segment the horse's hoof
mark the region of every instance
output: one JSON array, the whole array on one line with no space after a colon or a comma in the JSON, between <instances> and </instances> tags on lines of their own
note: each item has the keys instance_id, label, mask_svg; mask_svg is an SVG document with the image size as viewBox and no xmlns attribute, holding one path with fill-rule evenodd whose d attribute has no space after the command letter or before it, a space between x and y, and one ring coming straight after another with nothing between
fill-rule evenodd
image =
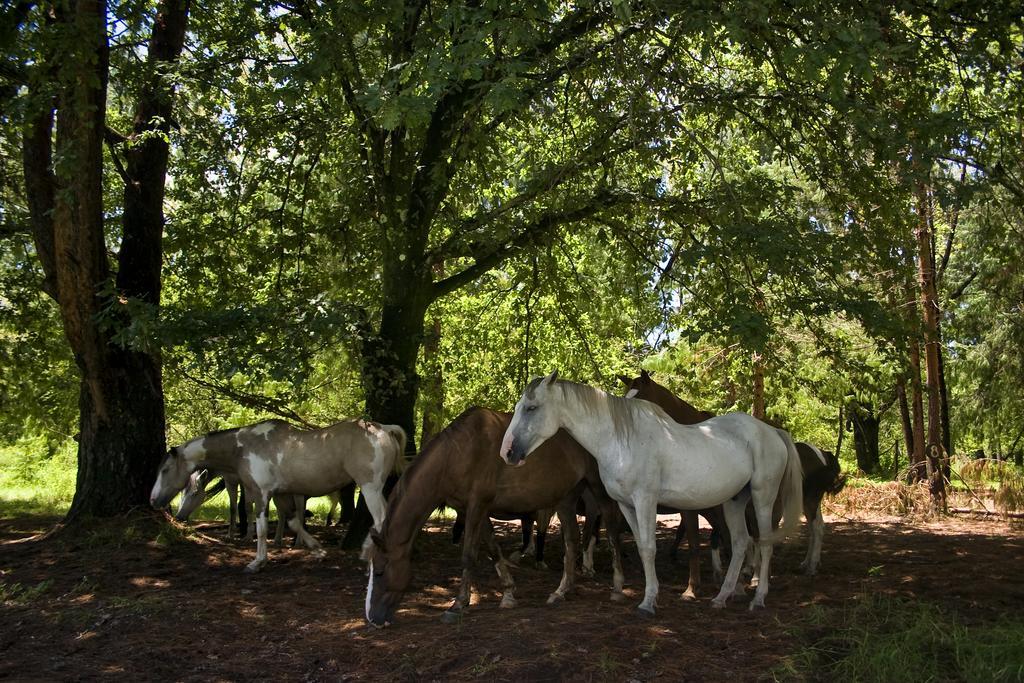
<instances>
[{"instance_id":1,"label":"horse's hoof","mask_svg":"<svg viewBox=\"0 0 1024 683\"><path fill-rule=\"evenodd\" d=\"M655 615L655 610L647 608L642 606L638 606L637 611L638 615L644 618L653 618Z\"/></svg>"},{"instance_id":2,"label":"horse's hoof","mask_svg":"<svg viewBox=\"0 0 1024 683\"><path fill-rule=\"evenodd\" d=\"M596 576L595 570L591 567L583 566L581 570L581 576L588 578L592 578Z\"/></svg>"},{"instance_id":3,"label":"horse's hoof","mask_svg":"<svg viewBox=\"0 0 1024 683\"><path fill-rule=\"evenodd\" d=\"M548 605L554 605L559 604L565 601L565 596L556 592L554 592L548 597L547 602Z\"/></svg>"},{"instance_id":4,"label":"horse's hoof","mask_svg":"<svg viewBox=\"0 0 1024 683\"><path fill-rule=\"evenodd\" d=\"M549 569L548 565L543 561L540 561L536 563L536 568L539 570L545 570L545 571Z\"/></svg>"},{"instance_id":5,"label":"horse's hoof","mask_svg":"<svg viewBox=\"0 0 1024 683\"><path fill-rule=\"evenodd\" d=\"M720 600L714 599L716 600L712 600L711 606L715 609L724 609L726 606L726 600Z\"/></svg>"},{"instance_id":6,"label":"horse's hoof","mask_svg":"<svg viewBox=\"0 0 1024 683\"><path fill-rule=\"evenodd\" d=\"M249 574L253 574L258 573L261 569L264 563L259 561L255 561L250 563L245 567L244 572Z\"/></svg>"},{"instance_id":7,"label":"horse's hoof","mask_svg":"<svg viewBox=\"0 0 1024 683\"><path fill-rule=\"evenodd\" d=\"M440 619L443 624L453 625L461 623L463 615L464 614L460 611L445 610L442 614Z\"/></svg>"},{"instance_id":8,"label":"horse's hoof","mask_svg":"<svg viewBox=\"0 0 1024 683\"><path fill-rule=\"evenodd\" d=\"M621 602L626 600L625 594L619 591L612 591L610 595L611 601L616 602Z\"/></svg>"},{"instance_id":9,"label":"horse's hoof","mask_svg":"<svg viewBox=\"0 0 1024 683\"><path fill-rule=\"evenodd\" d=\"M749 611L754 611L757 609L764 609L765 605L763 599L759 600L755 598L755 599L750 602L749 607Z\"/></svg>"},{"instance_id":10,"label":"horse's hoof","mask_svg":"<svg viewBox=\"0 0 1024 683\"><path fill-rule=\"evenodd\" d=\"M523 556L518 550L508 556L507 560L511 563L517 565L519 564Z\"/></svg>"},{"instance_id":11,"label":"horse's hoof","mask_svg":"<svg viewBox=\"0 0 1024 683\"><path fill-rule=\"evenodd\" d=\"M508 595L504 595L500 603L500 609L510 609L516 607L516 601L514 597Z\"/></svg>"},{"instance_id":12,"label":"horse's hoof","mask_svg":"<svg viewBox=\"0 0 1024 683\"><path fill-rule=\"evenodd\" d=\"M698 599L694 591L688 588L681 596L682 600L687 601L694 601Z\"/></svg>"}]
</instances>

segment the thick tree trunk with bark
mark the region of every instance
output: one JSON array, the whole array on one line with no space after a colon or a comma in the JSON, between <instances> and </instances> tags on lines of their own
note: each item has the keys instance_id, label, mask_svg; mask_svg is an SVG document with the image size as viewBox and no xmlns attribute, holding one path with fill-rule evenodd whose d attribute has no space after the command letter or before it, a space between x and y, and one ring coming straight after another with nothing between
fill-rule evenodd
<instances>
[{"instance_id":1,"label":"thick tree trunk with bark","mask_svg":"<svg viewBox=\"0 0 1024 683\"><path fill-rule=\"evenodd\" d=\"M128 321L123 304L131 296L157 307L159 303L164 184L168 147L162 139L151 139L130 152L126 181L124 222L116 283L112 283L104 232L102 184L108 54L105 3L80 1L55 15L73 39L40 67L57 76L56 107L56 156L52 150L53 110L48 108L31 117L23 141L26 188L37 249L46 277L44 288L59 304L65 333L81 375L77 487L67 519L121 514L133 507L147 504L155 470L165 449L164 408L158 352L128 350L111 341L120 324ZM159 70L167 59L177 59L182 47L188 4L175 2L159 7L150 50L151 66ZM166 132L172 92L155 73L140 93L134 133L141 134L159 125ZM64 160L55 173L53 156Z\"/></svg>"}]
</instances>

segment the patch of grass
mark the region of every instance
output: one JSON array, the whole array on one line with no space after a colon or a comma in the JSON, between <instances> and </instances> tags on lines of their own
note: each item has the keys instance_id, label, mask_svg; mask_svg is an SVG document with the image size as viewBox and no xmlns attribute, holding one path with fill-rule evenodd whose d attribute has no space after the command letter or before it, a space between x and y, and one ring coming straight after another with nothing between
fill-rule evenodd
<instances>
[{"instance_id":1,"label":"patch of grass","mask_svg":"<svg viewBox=\"0 0 1024 683\"><path fill-rule=\"evenodd\" d=\"M812 680L891 681L895 677L902 681L1018 681L1024 679L1024 622L1009 620L981 626L963 626L955 617L928 603L903 601L881 596L871 596L851 607L812 610L799 636L808 644L773 672L777 680L805 679Z\"/></svg>"},{"instance_id":2,"label":"patch of grass","mask_svg":"<svg viewBox=\"0 0 1024 683\"><path fill-rule=\"evenodd\" d=\"M41 436L23 436L13 443L0 446L0 516L46 515L51 516L63 516L70 506L75 491L77 464L75 443L70 440L55 449Z\"/></svg>"},{"instance_id":3,"label":"patch of grass","mask_svg":"<svg viewBox=\"0 0 1024 683\"><path fill-rule=\"evenodd\" d=\"M53 581L48 579L40 582L35 586L24 586L19 583L8 584L4 582L0 582L0 603L9 602L21 605L31 604L52 586Z\"/></svg>"},{"instance_id":4,"label":"patch of grass","mask_svg":"<svg viewBox=\"0 0 1024 683\"><path fill-rule=\"evenodd\" d=\"M195 532L193 528L185 524L170 520L161 525L154 541L158 544L165 547L171 547L188 542Z\"/></svg>"}]
</instances>

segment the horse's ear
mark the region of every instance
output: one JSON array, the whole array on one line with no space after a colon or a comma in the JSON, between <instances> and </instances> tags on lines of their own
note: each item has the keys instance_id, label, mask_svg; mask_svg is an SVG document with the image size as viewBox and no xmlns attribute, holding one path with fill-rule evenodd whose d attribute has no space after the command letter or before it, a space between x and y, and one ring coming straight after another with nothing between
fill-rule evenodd
<instances>
[{"instance_id":1,"label":"horse's ear","mask_svg":"<svg viewBox=\"0 0 1024 683\"><path fill-rule=\"evenodd\" d=\"M558 370L554 370L543 382L544 385L549 386L554 383L557 379L558 375Z\"/></svg>"},{"instance_id":2,"label":"horse's ear","mask_svg":"<svg viewBox=\"0 0 1024 683\"><path fill-rule=\"evenodd\" d=\"M645 369L641 369L641 378L645 381L650 381L653 373L652 373Z\"/></svg>"},{"instance_id":3,"label":"horse's ear","mask_svg":"<svg viewBox=\"0 0 1024 683\"><path fill-rule=\"evenodd\" d=\"M628 386L632 383L632 379L622 374L617 374L616 376L619 381Z\"/></svg>"}]
</instances>

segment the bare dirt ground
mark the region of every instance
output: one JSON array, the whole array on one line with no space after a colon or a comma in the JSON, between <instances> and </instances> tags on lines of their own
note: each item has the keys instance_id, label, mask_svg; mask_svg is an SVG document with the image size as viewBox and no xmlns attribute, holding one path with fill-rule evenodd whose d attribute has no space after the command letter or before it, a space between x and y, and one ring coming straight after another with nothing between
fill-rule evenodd
<instances>
[{"instance_id":1,"label":"bare dirt ground","mask_svg":"<svg viewBox=\"0 0 1024 683\"><path fill-rule=\"evenodd\" d=\"M579 580L578 593L562 606L547 607L544 599L558 584L561 554L558 538L549 538L549 571L524 565L517 573L519 608L499 611L499 584L492 571L482 575L473 607L458 626L443 626L438 617L456 589L459 572L458 549L451 545L448 525L431 523L418 538L414 582L390 629L370 630L362 618L366 576L356 555L339 550L340 530L312 527L329 551L321 561L300 550L271 550L271 563L257 576L242 574L254 548L238 540L225 538L226 525L202 525L186 540L164 545L154 540L160 527L151 519L123 520L73 539L66 533L41 540L30 538L55 522L41 518L0 519L0 678L23 680L273 680L316 681L371 680L607 680L740 681L761 679L799 646L794 629L815 605L840 606L876 593L930 601L954 612L963 623L981 623L999 614L1020 614L1024 603L1024 537L1021 526L990 520L959 517L912 523L893 518L859 519L828 518L821 574L812 578L797 573L805 546L803 534L776 554L767 609L751 614L744 599L719 612L709 606L714 590L707 561L700 600L684 603L679 596L687 578L684 560L672 563L666 550L676 520L662 517L658 563L661 586L658 617L647 621L634 612L643 590L641 569L631 540L627 540L627 603L609 602L609 554L603 542L598 553L598 578ZM503 546L514 548L519 528L508 525Z\"/></svg>"}]
</instances>

